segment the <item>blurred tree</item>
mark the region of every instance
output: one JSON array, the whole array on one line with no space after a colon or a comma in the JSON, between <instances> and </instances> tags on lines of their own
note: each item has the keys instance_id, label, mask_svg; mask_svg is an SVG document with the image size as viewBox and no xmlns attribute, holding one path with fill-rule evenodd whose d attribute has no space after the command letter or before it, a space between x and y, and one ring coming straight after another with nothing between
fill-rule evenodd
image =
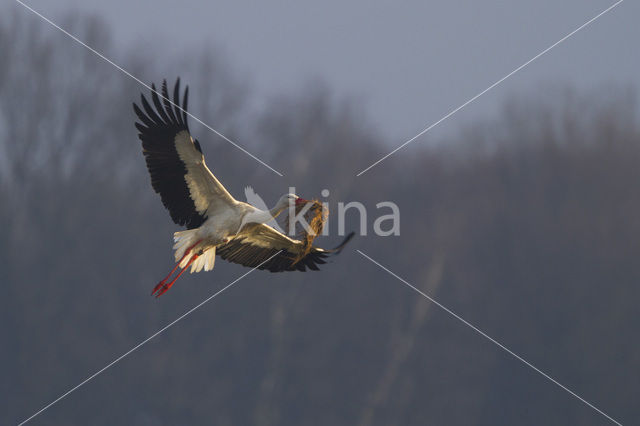
<instances>
[{"instance_id":1,"label":"blurred tree","mask_svg":"<svg viewBox=\"0 0 640 426\"><path fill-rule=\"evenodd\" d=\"M529 102L513 100L498 120L473 125L457 138L426 148L416 143L358 179L354 173L389 149L352 100L337 100L325 86L312 82L297 95L280 96L263 111L251 107L246 79L229 68L222 53L209 49L170 61L151 49L116 49L100 19L74 15L62 25L147 82L180 75L192 88L192 112L285 173L282 179L191 120L212 169L238 198L249 183L268 201L292 184L309 197L330 188L329 202L359 200L372 209L378 201L393 200L402 210L401 237L363 237L354 244L622 422L639 418L637 402L640 349L637 343L640 254L640 135L634 98L622 90L586 95L556 89ZM47 424L366 424L601 424L604 419L349 249L319 274L271 274L256 272L46 412L40 420ZM0 424L19 422L247 270L219 261L214 273L194 275L156 302L147 294L171 263L171 232L176 230L150 186L135 129L131 103L144 88L33 17L15 13L0 20L0 222L0 263L3 296L0 300Z\"/></svg>"}]
</instances>

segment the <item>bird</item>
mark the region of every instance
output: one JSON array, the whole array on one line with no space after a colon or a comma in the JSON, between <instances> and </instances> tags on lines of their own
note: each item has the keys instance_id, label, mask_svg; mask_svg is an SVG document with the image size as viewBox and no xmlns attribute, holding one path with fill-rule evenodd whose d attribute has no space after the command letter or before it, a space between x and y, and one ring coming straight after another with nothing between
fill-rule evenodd
<instances>
[{"instance_id":1,"label":"bird","mask_svg":"<svg viewBox=\"0 0 640 426\"><path fill-rule=\"evenodd\" d=\"M273 272L319 270L318 264L325 264L327 256L339 253L353 236L353 232L345 237L341 244L332 249L325 249L314 246L308 247L301 241L290 237L266 224L286 209L298 207L310 201L291 193L283 194L272 209L259 209L247 203L236 200L208 168L199 141L191 136L187 119L188 85L180 101L180 79L178 76L173 91L173 101L170 100L166 79L162 84L160 96L153 83L151 87L151 105L142 92L139 107L134 101L133 108L138 119L135 123L153 188L177 225L184 226L187 230L177 231L173 235L176 264L166 277L153 288L152 295L158 297L167 292L187 269L191 267L191 273L213 270L216 255L227 261L249 267ZM178 268L182 269L171 279Z\"/></svg>"}]
</instances>

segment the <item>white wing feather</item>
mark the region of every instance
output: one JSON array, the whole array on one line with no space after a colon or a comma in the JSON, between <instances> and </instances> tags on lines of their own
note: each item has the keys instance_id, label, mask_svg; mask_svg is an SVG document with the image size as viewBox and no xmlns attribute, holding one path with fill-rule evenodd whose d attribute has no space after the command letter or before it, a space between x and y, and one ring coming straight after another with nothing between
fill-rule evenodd
<instances>
[{"instance_id":1,"label":"white wing feather","mask_svg":"<svg viewBox=\"0 0 640 426\"><path fill-rule=\"evenodd\" d=\"M177 152L187 171L185 179L189 188L190 196L194 202L195 207L198 213L212 215L222 210L234 206L237 202L207 167L202 153L197 150L189 133L185 130L178 133L174 140Z\"/></svg>"}]
</instances>

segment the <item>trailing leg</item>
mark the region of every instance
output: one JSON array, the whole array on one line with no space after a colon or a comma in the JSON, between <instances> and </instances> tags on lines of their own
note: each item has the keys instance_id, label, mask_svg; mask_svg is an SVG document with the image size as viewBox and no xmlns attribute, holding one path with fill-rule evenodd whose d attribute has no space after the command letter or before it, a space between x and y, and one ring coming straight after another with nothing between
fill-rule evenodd
<instances>
[{"instance_id":1,"label":"trailing leg","mask_svg":"<svg viewBox=\"0 0 640 426\"><path fill-rule=\"evenodd\" d=\"M156 298L160 296L170 289L173 285L180 277L199 256L198 254L194 254L189 260L185 266L171 282L167 283L162 282L157 285L152 294L157 291Z\"/></svg>"},{"instance_id":2,"label":"trailing leg","mask_svg":"<svg viewBox=\"0 0 640 426\"><path fill-rule=\"evenodd\" d=\"M158 290L164 286L166 286L167 282L180 265L191 252L195 246L203 240L199 240L187 248L183 256L179 259L174 267L165 278L158 283L154 288L151 294L154 295ZM193 260L193 259L189 261L189 265ZM193 256L197 258L197 255Z\"/></svg>"}]
</instances>

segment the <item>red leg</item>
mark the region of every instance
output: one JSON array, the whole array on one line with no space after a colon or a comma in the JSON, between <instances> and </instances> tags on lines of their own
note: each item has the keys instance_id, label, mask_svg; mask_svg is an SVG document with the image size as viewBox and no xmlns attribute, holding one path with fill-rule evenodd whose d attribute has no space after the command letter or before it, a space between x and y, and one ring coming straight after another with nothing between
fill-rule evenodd
<instances>
[{"instance_id":1,"label":"red leg","mask_svg":"<svg viewBox=\"0 0 640 426\"><path fill-rule=\"evenodd\" d=\"M194 247L202 241L203 240L198 240L198 241L189 247L187 249L181 259L178 261L174 267L165 278L158 283L154 288L151 294L153 295L155 293L162 287L166 285L167 281L173 274L177 269L180 264L190 253Z\"/></svg>"},{"instance_id":2,"label":"red leg","mask_svg":"<svg viewBox=\"0 0 640 426\"><path fill-rule=\"evenodd\" d=\"M178 267L180 263L181 262L178 262L165 278L158 283L154 288L151 294L153 295L156 291L158 291L162 286L166 284L167 280L171 277Z\"/></svg>"},{"instance_id":3,"label":"red leg","mask_svg":"<svg viewBox=\"0 0 640 426\"><path fill-rule=\"evenodd\" d=\"M194 254L191 258L186 265L170 283L166 284L165 284L161 287L156 295L156 298L160 296L170 289L173 285L180 277L191 265L199 256L200 255Z\"/></svg>"}]
</instances>

